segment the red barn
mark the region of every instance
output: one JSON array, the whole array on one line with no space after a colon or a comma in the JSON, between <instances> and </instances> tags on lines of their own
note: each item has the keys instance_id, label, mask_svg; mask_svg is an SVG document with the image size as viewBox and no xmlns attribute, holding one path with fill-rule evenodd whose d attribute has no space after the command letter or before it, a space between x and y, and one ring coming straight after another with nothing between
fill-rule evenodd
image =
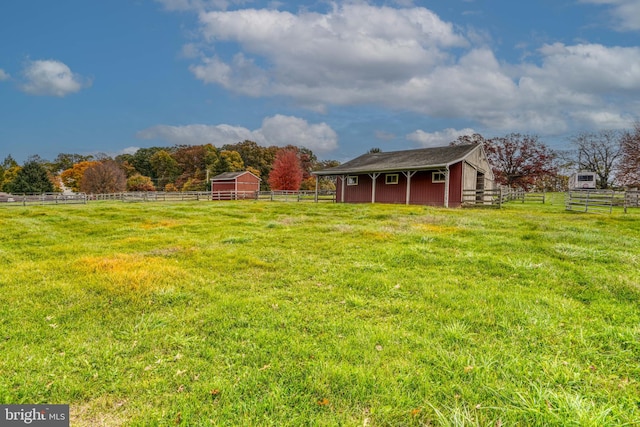
<instances>
[{"instance_id":1,"label":"red barn","mask_svg":"<svg viewBox=\"0 0 640 427\"><path fill-rule=\"evenodd\" d=\"M213 199L234 199L253 198L259 192L261 178L248 171L240 172L226 172L216 176L211 179L212 185L212 195Z\"/></svg>"},{"instance_id":2,"label":"red barn","mask_svg":"<svg viewBox=\"0 0 640 427\"><path fill-rule=\"evenodd\" d=\"M459 145L389 152L367 153L339 166L312 173L318 176L337 176L336 189L336 201L344 203L392 203L415 204L451 207L459 207L462 203L463 190L481 190L494 188L494 178L482 144L466 144Z\"/></svg>"}]
</instances>

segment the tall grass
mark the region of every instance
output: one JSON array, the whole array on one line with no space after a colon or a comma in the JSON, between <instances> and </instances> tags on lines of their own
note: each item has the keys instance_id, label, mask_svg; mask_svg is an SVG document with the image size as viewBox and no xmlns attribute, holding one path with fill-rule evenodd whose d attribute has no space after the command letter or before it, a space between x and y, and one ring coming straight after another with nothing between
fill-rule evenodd
<instances>
[{"instance_id":1,"label":"tall grass","mask_svg":"<svg viewBox=\"0 0 640 427\"><path fill-rule=\"evenodd\" d=\"M249 202L146 204L106 202L86 205L0 209L0 403L70 403L73 426L266 425L440 426L635 425L640 421L640 214L589 215L566 212L558 205L509 204L501 210L450 210L412 206Z\"/></svg>"}]
</instances>

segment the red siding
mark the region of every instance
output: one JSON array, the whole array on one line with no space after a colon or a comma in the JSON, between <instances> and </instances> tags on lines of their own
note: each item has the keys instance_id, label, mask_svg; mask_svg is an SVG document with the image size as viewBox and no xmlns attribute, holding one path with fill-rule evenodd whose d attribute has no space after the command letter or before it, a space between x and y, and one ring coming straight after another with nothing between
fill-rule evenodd
<instances>
[{"instance_id":1,"label":"red siding","mask_svg":"<svg viewBox=\"0 0 640 427\"><path fill-rule=\"evenodd\" d=\"M402 173L397 173L398 177L398 184L386 184L386 175L396 175L394 174L387 174L383 173L376 179L376 203L399 203L403 204L406 203L406 187L407 181L406 176Z\"/></svg>"},{"instance_id":2,"label":"red siding","mask_svg":"<svg viewBox=\"0 0 640 427\"><path fill-rule=\"evenodd\" d=\"M444 206L444 197L445 183L432 183L433 170L416 172L411 178L410 189L410 204L437 206ZM376 181L376 203L406 203L407 177L402 173L398 173L398 184L386 184L385 173L381 173ZM350 186L344 185L345 192L344 199L345 203L372 203L372 180L370 176L366 175L358 175L358 185ZM457 207L461 206L462 192L462 162L450 166L449 183L449 207ZM342 177L339 176L337 182L337 202L342 202Z\"/></svg>"},{"instance_id":3,"label":"red siding","mask_svg":"<svg viewBox=\"0 0 640 427\"><path fill-rule=\"evenodd\" d=\"M212 190L213 192L224 191L235 191L235 181L233 180L231 181L216 181L212 182Z\"/></svg>"},{"instance_id":4,"label":"red siding","mask_svg":"<svg viewBox=\"0 0 640 427\"><path fill-rule=\"evenodd\" d=\"M234 179L226 180L212 181L212 192L225 191L259 191L260 183L260 179L250 173L246 173L239 176ZM236 185L236 180L237 182L237 188Z\"/></svg>"},{"instance_id":5,"label":"red siding","mask_svg":"<svg viewBox=\"0 0 640 427\"><path fill-rule=\"evenodd\" d=\"M411 178L411 195L410 204L417 204L435 206L444 206L444 195L445 183L432 183L432 179L433 171L419 171Z\"/></svg>"},{"instance_id":6,"label":"red siding","mask_svg":"<svg viewBox=\"0 0 640 427\"><path fill-rule=\"evenodd\" d=\"M462 174L463 169L462 162L460 162L450 166L450 173L449 196L449 207L460 207L462 198L462 181L463 183Z\"/></svg>"},{"instance_id":7,"label":"red siding","mask_svg":"<svg viewBox=\"0 0 640 427\"><path fill-rule=\"evenodd\" d=\"M259 191L260 187L260 180L254 176L249 174L245 174L245 175L238 177L238 191Z\"/></svg>"},{"instance_id":8,"label":"red siding","mask_svg":"<svg viewBox=\"0 0 640 427\"><path fill-rule=\"evenodd\" d=\"M344 199L345 203L370 203L371 199L372 179L367 175L358 175L358 185L344 185L345 192ZM341 191L342 187L342 183L340 179L338 181L338 189L340 194L337 194L337 200L339 203L342 199Z\"/></svg>"}]
</instances>

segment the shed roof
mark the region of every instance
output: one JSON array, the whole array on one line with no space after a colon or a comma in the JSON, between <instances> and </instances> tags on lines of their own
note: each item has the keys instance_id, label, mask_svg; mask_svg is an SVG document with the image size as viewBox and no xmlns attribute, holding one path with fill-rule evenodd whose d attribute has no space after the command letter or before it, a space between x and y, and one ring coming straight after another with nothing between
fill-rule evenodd
<instances>
[{"instance_id":1,"label":"shed roof","mask_svg":"<svg viewBox=\"0 0 640 427\"><path fill-rule=\"evenodd\" d=\"M463 160L472 152L481 146L478 144L465 144L461 145L448 146L388 152L370 153L362 155L341 165L312 173L316 175L338 175L354 173L388 172L395 171L421 170L442 167L456 163Z\"/></svg>"},{"instance_id":2,"label":"shed roof","mask_svg":"<svg viewBox=\"0 0 640 427\"><path fill-rule=\"evenodd\" d=\"M261 179L249 171L240 171L238 172L225 172L215 176L215 177L211 178L211 181L215 181L232 180L237 178L247 173L252 175L259 179Z\"/></svg>"}]
</instances>

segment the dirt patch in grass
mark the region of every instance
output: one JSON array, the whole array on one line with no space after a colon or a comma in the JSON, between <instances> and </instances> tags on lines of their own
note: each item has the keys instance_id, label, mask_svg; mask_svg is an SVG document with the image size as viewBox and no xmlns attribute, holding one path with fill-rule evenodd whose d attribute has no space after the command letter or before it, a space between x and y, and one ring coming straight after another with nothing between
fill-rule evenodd
<instances>
[{"instance_id":1,"label":"dirt patch in grass","mask_svg":"<svg viewBox=\"0 0 640 427\"><path fill-rule=\"evenodd\" d=\"M84 403L70 405L70 425L77 427L117 427L125 425L128 419L127 415L126 400L102 396Z\"/></svg>"}]
</instances>

